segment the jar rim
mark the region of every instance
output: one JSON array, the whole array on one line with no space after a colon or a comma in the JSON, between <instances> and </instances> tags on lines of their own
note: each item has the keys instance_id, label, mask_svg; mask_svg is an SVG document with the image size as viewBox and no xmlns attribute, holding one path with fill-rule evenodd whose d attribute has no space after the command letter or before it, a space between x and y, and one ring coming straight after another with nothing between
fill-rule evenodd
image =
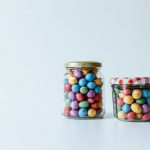
<instances>
[{"instance_id":1,"label":"jar rim","mask_svg":"<svg viewBox=\"0 0 150 150\"><path fill-rule=\"evenodd\" d=\"M93 61L70 61L72 62L67 62L65 65L66 68L72 67L70 68L76 68L89 67L102 67L102 63L101 62Z\"/></svg>"}]
</instances>

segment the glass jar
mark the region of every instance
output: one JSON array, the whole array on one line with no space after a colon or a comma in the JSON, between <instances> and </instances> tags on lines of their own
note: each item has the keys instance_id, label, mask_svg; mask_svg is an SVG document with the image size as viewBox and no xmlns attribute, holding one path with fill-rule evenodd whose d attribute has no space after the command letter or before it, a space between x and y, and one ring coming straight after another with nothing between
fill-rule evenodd
<instances>
[{"instance_id":1,"label":"glass jar","mask_svg":"<svg viewBox=\"0 0 150 150\"><path fill-rule=\"evenodd\" d=\"M70 62L66 63L65 68L66 66L66 71L64 79L64 106L63 115L69 118L75 118L80 119L80 118L84 119L95 118L102 118L104 113L103 101L103 89L102 91L103 86L103 82L102 77L100 71L101 66L102 68L102 64L99 62L82 61L78 61L76 62Z\"/></svg>"},{"instance_id":2,"label":"glass jar","mask_svg":"<svg viewBox=\"0 0 150 150\"><path fill-rule=\"evenodd\" d=\"M150 77L141 77L129 78L125 77L127 78L112 78L111 83L112 89L113 107L114 112L114 116L120 120L127 121L137 121L141 122L146 121L150 121Z\"/></svg>"}]
</instances>

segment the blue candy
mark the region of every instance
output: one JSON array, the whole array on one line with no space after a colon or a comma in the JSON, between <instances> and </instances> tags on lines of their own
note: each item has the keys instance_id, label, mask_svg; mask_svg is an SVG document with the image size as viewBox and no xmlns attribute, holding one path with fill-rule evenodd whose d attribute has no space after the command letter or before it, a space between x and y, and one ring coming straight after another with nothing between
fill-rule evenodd
<instances>
[{"instance_id":1,"label":"blue candy","mask_svg":"<svg viewBox=\"0 0 150 150\"><path fill-rule=\"evenodd\" d=\"M94 89L96 85L95 84L94 82L88 82L87 87L90 89Z\"/></svg>"},{"instance_id":2,"label":"blue candy","mask_svg":"<svg viewBox=\"0 0 150 150\"><path fill-rule=\"evenodd\" d=\"M96 86L94 90L96 94L97 93L100 93L101 89L99 86Z\"/></svg>"},{"instance_id":3,"label":"blue candy","mask_svg":"<svg viewBox=\"0 0 150 150\"><path fill-rule=\"evenodd\" d=\"M93 81L95 79L95 75L92 73L88 73L85 77L86 80L89 81Z\"/></svg>"},{"instance_id":4,"label":"blue candy","mask_svg":"<svg viewBox=\"0 0 150 150\"><path fill-rule=\"evenodd\" d=\"M80 88L81 87L77 84L76 84L72 86L72 91L75 93L79 92Z\"/></svg>"},{"instance_id":5,"label":"blue candy","mask_svg":"<svg viewBox=\"0 0 150 150\"><path fill-rule=\"evenodd\" d=\"M64 80L64 84L67 84L68 83L68 79L66 77Z\"/></svg>"},{"instance_id":6,"label":"blue candy","mask_svg":"<svg viewBox=\"0 0 150 150\"><path fill-rule=\"evenodd\" d=\"M87 109L83 108L81 108L78 113L79 117L86 117L87 113Z\"/></svg>"},{"instance_id":7,"label":"blue candy","mask_svg":"<svg viewBox=\"0 0 150 150\"><path fill-rule=\"evenodd\" d=\"M131 112L129 111L131 110L130 105L126 104L125 104L122 106L122 111L125 113Z\"/></svg>"},{"instance_id":8,"label":"blue candy","mask_svg":"<svg viewBox=\"0 0 150 150\"><path fill-rule=\"evenodd\" d=\"M150 98L149 96L146 100L146 101L150 106Z\"/></svg>"},{"instance_id":9,"label":"blue candy","mask_svg":"<svg viewBox=\"0 0 150 150\"><path fill-rule=\"evenodd\" d=\"M86 85L87 84L87 80L84 78L83 78L79 80L79 85L82 86Z\"/></svg>"},{"instance_id":10,"label":"blue candy","mask_svg":"<svg viewBox=\"0 0 150 150\"><path fill-rule=\"evenodd\" d=\"M143 97L148 98L146 97L150 97L150 90L144 89L143 88L142 93Z\"/></svg>"}]
</instances>

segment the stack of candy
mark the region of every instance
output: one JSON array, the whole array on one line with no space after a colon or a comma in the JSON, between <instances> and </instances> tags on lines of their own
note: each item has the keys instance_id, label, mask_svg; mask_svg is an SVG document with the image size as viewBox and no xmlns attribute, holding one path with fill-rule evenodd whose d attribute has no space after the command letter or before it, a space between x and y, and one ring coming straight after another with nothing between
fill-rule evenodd
<instances>
[{"instance_id":1,"label":"stack of candy","mask_svg":"<svg viewBox=\"0 0 150 150\"><path fill-rule=\"evenodd\" d=\"M91 118L100 117L100 115L102 111L102 105L103 107L102 100L102 82L101 78L98 78L97 75L97 68L84 68L76 69L78 68L73 69L69 69L68 67L68 71L65 76L64 83L64 100L65 104L64 109L64 115L68 117L79 118Z\"/></svg>"},{"instance_id":2,"label":"stack of candy","mask_svg":"<svg viewBox=\"0 0 150 150\"><path fill-rule=\"evenodd\" d=\"M114 112L116 117L122 120L135 121L150 121L150 86L146 84L145 79L141 78L141 81L145 81L144 82L140 82L140 79L137 83L136 80L138 78L130 79L132 78L125 78L123 79L115 80L115 83L113 79L113 84L114 83L112 86L113 90L113 94ZM124 82L127 83L128 81L128 85L126 84L124 84ZM148 83L150 80L148 81L147 79Z\"/></svg>"}]
</instances>

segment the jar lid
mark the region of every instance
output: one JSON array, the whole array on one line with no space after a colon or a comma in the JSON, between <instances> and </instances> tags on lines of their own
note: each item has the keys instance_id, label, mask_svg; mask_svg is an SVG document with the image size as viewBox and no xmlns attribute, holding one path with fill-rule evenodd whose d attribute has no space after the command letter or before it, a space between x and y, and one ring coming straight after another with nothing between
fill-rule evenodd
<instances>
[{"instance_id":1,"label":"jar lid","mask_svg":"<svg viewBox=\"0 0 150 150\"><path fill-rule=\"evenodd\" d=\"M71 67L76 68L89 67L102 67L102 63L94 61L75 61L71 62L67 62L65 65L65 67L68 67L66 68Z\"/></svg>"},{"instance_id":2,"label":"jar lid","mask_svg":"<svg viewBox=\"0 0 150 150\"><path fill-rule=\"evenodd\" d=\"M146 85L150 84L150 77L136 77L132 78L126 77L121 78L119 77L115 77L113 78L112 78L110 82L112 86L113 85Z\"/></svg>"}]
</instances>

